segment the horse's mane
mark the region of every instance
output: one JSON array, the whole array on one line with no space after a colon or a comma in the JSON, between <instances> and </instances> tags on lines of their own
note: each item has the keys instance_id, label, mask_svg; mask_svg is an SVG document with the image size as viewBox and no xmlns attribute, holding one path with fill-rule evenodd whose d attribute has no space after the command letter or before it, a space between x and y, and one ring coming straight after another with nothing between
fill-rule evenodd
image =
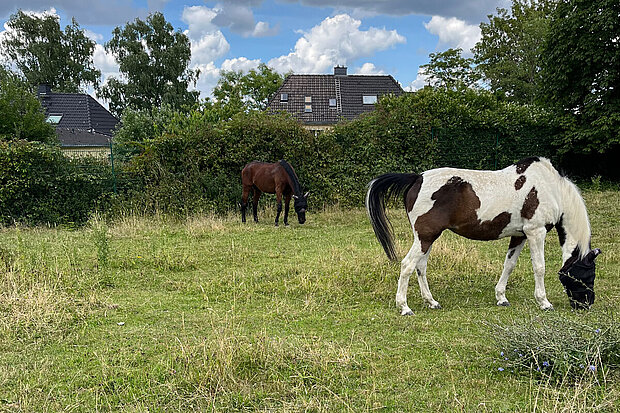
<instances>
[{"instance_id":1,"label":"horse's mane","mask_svg":"<svg viewBox=\"0 0 620 413\"><path fill-rule=\"evenodd\" d=\"M576 240L581 259L590 251L591 228L585 203L577 186L571 181L567 177L561 176L559 172L554 168L549 160L545 158L540 158L540 163L546 167L552 175L560 195L558 200L562 210L562 220L564 229Z\"/></svg>"},{"instance_id":2,"label":"horse's mane","mask_svg":"<svg viewBox=\"0 0 620 413\"><path fill-rule=\"evenodd\" d=\"M302 191L301 190L301 186L296 174L295 173L293 169L288 162L284 160L280 160L279 163L284 169L290 178L292 183L293 189L294 194L297 196L301 196Z\"/></svg>"}]
</instances>

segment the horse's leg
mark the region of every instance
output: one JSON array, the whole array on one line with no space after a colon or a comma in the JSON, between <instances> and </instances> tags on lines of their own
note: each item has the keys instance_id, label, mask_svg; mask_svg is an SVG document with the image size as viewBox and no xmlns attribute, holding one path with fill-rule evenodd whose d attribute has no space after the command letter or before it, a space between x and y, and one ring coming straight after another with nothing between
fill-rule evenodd
<instances>
[{"instance_id":1,"label":"horse's leg","mask_svg":"<svg viewBox=\"0 0 620 413\"><path fill-rule=\"evenodd\" d=\"M427 251L420 259L417 264L416 268L420 290L422 296L426 301L431 309L440 309L441 305L434 299L430 291L428 284L426 275L427 265L428 260L431 248L429 247Z\"/></svg>"},{"instance_id":2,"label":"horse's leg","mask_svg":"<svg viewBox=\"0 0 620 413\"><path fill-rule=\"evenodd\" d=\"M246 221L246 216L247 202L249 197L250 189L252 187L248 187L244 186L243 189L241 204L242 222L245 223Z\"/></svg>"},{"instance_id":3,"label":"horse's leg","mask_svg":"<svg viewBox=\"0 0 620 413\"><path fill-rule=\"evenodd\" d=\"M253 202L253 217L255 222L258 223L257 208L259 199L262 193L258 188L254 187Z\"/></svg>"},{"instance_id":4,"label":"horse's leg","mask_svg":"<svg viewBox=\"0 0 620 413\"><path fill-rule=\"evenodd\" d=\"M276 188L276 196L277 210L275 220L275 226L279 226L279 218L282 211L282 192L280 188Z\"/></svg>"},{"instance_id":5,"label":"horse's leg","mask_svg":"<svg viewBox=\"0 0 620 413\"><path fill-rule=\"evenodd\" d=\"M285 203L284 210L284 223L286 227L288 224L288 218L290 202L291 198L291 194L285 194L284 199Z\"/></svg>"},{"instance_id":6,"label":"horse's leg","mask_svg":"<svg viewBox=\"0 0 620 413\"><path fill-rule=\"evenodd\" d=\"M545 267L544 250L544 244L546 233L546 229L542 227L527 231L524 229L528 240L530 249L535 282L535 287L534 296L541 309L545 310L549 310L553 308L552 304L547 300L544 282Z\"/></svg>"},{"instance_id":7,"label":"horse's leg","mask_svg":"<svg viewBox=\"0 0 620 413\"><path fill-rule=\"evenodd\" d=\"M407 294L409 279L423 253L421 251L419 242L416 240L406 255L401 262L401 268L396 297L396 306L400 309L401 315L413 315L413 311L407 306Z\"/></svg>"},{"instance_id":8,"label":"horse's leg","mask_svg":"<svg viewBox=\"0 0 620 413\"><path fill-rule=\"evenodd\" d=\"M513 236L510 241L509 248L505 258L502 274L495 288L495 294L498 306L508 306L509 303L505 296L506 286L510 275L514 269L518 258L525 244L527 238L524 236Z\"/></svg>"}]
</instances>

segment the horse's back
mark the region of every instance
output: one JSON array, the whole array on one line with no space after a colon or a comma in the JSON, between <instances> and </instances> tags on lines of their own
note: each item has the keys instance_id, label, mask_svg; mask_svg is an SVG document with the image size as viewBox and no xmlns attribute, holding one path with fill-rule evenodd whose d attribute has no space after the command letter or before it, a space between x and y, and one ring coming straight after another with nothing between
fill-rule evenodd
<instances>
[{"instance_id":1,"label":"horse's back","mask_svg":"<svg viewBox=\"0 0 620 413\"><path fill-rule=\"evenodd\" d=\"M250 186L255 187L263 192L272 193L276 193L276 187L279 182L280 176L284 171L282 167L279 163L270 163L257 161L253 161L245 166L242 171L242 184L245 186Z\"/></svg>"},{"instance_id":2,"label":"horse's back","mask_svg":"<svg viewBox=\"0 0 620 413\"><path fill-rule=\"evenodd\" d=\"M445 227L467 237L477 239L494 239L506 236L522 235L525 221L544 225L546 221L552 222L554 213L546 204L544 208L538 208L542 199L547 205L556 172L549 162L537 162L528 160L527 166L515 164L501 170L491 171L484 171L453 168L440 168L427 171L422 174L422 183L419 188L415 204L408 207L408 213L414 224L419 217L425 216L420 222L430 217L441 217L445 222ZM495 231L488 231L480 225L487 224L494 227Z\"/></svg>"}]
</instances>

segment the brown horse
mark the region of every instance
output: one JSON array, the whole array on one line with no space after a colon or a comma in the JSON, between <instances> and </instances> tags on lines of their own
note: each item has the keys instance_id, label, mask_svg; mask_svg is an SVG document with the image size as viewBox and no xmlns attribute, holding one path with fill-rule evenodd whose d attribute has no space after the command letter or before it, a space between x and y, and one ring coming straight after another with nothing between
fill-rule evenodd
<instances>
[{"instance_id":1,"label":"brown horse","mask_svg":"<svg viewBox=\"0 0 620 413\"><path fill-rule=\"evenodd\" d=\"M268 163L255 161L248 164L244 167L241 174L242 178L243 192L241 204L242 222L246 222L246 211L248 198L251 190L253 190L253 213L254 221L258 223L257 210L258 202L262 192L276 194L277 208L277 212L274 225L278 226L279 219L282 208L282 197L284 194L285 205L284 220L284 224L288 226L288 216L290 200L294 197L294 209L298 216L299 223L302 224L306 221L305 215L307 208L307 200L308 192L302 194L301 186L297 177L292 167L284 159L276 163Z\"/></svg>"}]
</instances>

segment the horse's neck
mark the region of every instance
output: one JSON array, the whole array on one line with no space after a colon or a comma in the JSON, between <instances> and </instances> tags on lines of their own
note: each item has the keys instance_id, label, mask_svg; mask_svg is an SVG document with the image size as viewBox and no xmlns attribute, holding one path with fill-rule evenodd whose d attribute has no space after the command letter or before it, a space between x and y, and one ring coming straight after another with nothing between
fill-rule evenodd
<instances>
[{"instance_id":1,"label":"horse's neck","mask_svg":"<svg viewBox=\"0 0 620 413\"><path fill-rule=\"evenodd\" d=\"M293 171L291 166L285 161L281 161L280 163L284 169L288 178L289 182L290 185L293 191L294 195L299 196L301 196L301 186L294 171Z\"/></svg>"}]
</instances>

